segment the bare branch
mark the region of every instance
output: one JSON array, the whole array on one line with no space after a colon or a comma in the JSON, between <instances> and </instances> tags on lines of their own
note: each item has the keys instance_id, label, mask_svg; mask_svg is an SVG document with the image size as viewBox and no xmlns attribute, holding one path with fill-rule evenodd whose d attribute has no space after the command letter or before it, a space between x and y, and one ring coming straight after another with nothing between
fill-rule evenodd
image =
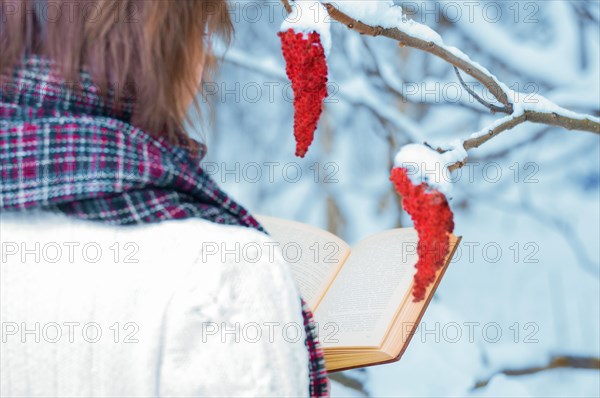
<instances>
[{"instance_id":1,"label":"bare branch","mask_svg":"<svg viewBox=\"0 0 600 398\"><path fill-rule=\"evenodd\" d=\"M288 14L292 12L292 8L288 0L282 0L282 2L286 11Z\"/></svg>"},{"instance_id":2,"label":"bare branch","mask_svg":"<svg viewBox=\"0 0 600 398\"><path fill-rule=\"evenodd\" d=\"M459 81L465 90L481 104L487 108L493 113L497 112L506 113L510 113L506 107L499 107L486 101L470 88L463 79L458 68L454 65L454 69Z\"/></svg>"},{"instance_id":3,"label":"bare branch","mask_svg":"<svg viewBox=\"0 0 600 398\"><path fill-rule=\"evenodd\" d=\"M596 370L600 369L600 359L595 357L579 357L566 355L564 356L557 356L552 358L546 365L542 366L518 369L507 369L500 372L501 373L508 376L520 376L533 374L548 370L560 368L581 369L585 369ZM482 388L488 385L491 379L482 380L476 383L474 389Z\"/></svg>"}]
</instances>

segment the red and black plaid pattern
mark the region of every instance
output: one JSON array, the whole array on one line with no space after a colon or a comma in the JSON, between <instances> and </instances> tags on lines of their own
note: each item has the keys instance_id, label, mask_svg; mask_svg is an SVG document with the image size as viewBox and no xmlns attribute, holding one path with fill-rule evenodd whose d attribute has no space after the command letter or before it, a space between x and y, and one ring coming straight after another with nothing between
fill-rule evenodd
<instances>
[{"instance_id":1,"label":"red and black plaid pattern","mask_svg":"<svg viewBox=\"0 0 600 398\"><path fill-rule=\"evenodd\" d=\"M154 138L130 124L134 101L112 101L102 96L85 71L80 74L81 81L75 84L66 82L57 75L52 61L38 56L29 56L10 75L2 77L0 89L0 205L3 211L20 211L32 209L58 211L77 218L126 225L198 217L217 223L249 227L264 231L260 225L244 208L228 197L202 169L199 164L207 149L202 143L195 148L170 145L164 140ZM328 379L312 313L302 299L304 323L307 336L306 343L309 353L310 395L317 397L328 396Z\"/></svg>"}]
</instances>

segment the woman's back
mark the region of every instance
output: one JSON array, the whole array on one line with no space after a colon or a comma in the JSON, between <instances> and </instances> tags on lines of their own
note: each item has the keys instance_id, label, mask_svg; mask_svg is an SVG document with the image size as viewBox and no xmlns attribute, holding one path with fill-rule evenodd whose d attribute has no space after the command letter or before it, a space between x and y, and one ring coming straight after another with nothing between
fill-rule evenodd
<instances>
[{"instance_id":1,"label":"woman's back","mask_svg":"<svg viewBox=\"0 0 600 398\"><path fill-rule=\"evenodd\" d=\"M198 218L128 227L120 227L78 220L51 213L27 212L3 214L0 218L1 258L2 375L1 396L306 396L308 392L308 358L302 334L303 322L298 294L286 263L281 256L269 252L270 238L260 232L243 227L218 225Z\"/></svg>"}]
</instances>

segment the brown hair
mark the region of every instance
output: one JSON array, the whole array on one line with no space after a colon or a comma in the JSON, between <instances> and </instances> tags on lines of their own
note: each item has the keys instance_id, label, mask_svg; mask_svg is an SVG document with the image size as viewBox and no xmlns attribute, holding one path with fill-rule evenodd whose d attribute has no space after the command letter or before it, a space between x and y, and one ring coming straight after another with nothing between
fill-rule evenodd
<instances>
[{"instance_id":1,"label":"brown hair","mask_svg":"<svg viewBox=\"0 0 600 398\"><path fill-rule=\"evenodd\" d=\"M184 123L188 120L186 99L192 99L196 109L201 110L195 94L201 92L199 70L204 61L203 77L215 69L216 59L211 50L210 41L214 33L229 43L233 31L227 0L0 0L0 75L14 68L23 56L29 53L46 56L58 62L62 78L74 80L83 67L89 71L93 81L104 93L107 87L127 87L134 92L136 105L131 122L152 134L164 133L174 139L177 131L183 131Z\"/></svg>"}]
</instances>

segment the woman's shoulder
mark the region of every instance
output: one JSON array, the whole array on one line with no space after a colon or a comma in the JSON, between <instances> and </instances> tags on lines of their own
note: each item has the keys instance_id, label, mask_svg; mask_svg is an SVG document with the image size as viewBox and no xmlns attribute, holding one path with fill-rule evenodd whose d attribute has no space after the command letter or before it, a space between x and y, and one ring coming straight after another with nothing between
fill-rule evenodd
<instances>
[{"instance_id":1,"label":"woman's shoulder","mask_svg":"<svg viewBox=\"0 0 600 398\"><path fill-rule=\"evenodd\" d=\"M219 263L231 265L248 264L260 264L267 267L271 265L281 266L285 262L276 248L277 244L267 235L255 229L239 226L218 224L199 218L192 218L181 220L173 220L129 226L122 226L78 219L61 214L45 211L0 212L0 236L3 252L16 253L38 252L43 257L73 253L88 257L96 255L101 259L109 259L128 262L143 262L149 264L169 260L170 266L197 264L197 265Z\"/></svg>"},{"instance_id":2,"label":"woman's shoulder","mask_svg":"<svg viewBox=\"0 0 600 398\"><path fill-rule=\"evenodd\" d=\"M226 238L230 239L235 238L245 241L272 241L269 236L255 229L233 225L218 224L201 218L176 219L159 222L123 226L107 223L80 219L57 212L31 210L33 211L20 211L0 212L0 228L9 229L15 233L33 233L41 237L45 234L67 236L71 235L76 236L91 234L99 238L116 236L120 237L135 236L138 240L157 236L182 242L186 237L194 239L197 243L199 238ZM176 235L166 235L171 232Z\"/></svg>"}]
</instances>

